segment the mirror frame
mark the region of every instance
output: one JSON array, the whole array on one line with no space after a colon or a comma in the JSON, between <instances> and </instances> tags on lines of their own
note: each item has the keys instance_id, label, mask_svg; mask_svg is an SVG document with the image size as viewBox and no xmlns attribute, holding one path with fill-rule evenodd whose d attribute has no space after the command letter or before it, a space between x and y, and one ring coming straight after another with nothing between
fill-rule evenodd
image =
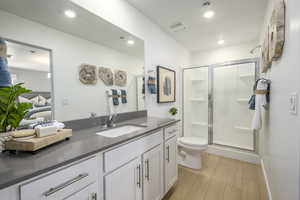
<instances>
[{"instance_id":1,"label":"mirror frame","mask_svg":"<svg viewBox=\"0 0 300 200\"><path fill-rule=\"evenodd\" d=\"M53 53L52 49L43 47L41 46L31 44L23 42L18 41L13 39L11 39L4 37L0 36L0 38L4 39L4 40L12 43L16 43L17 44L26 46L39 49L44 50L49 52L49 64L51 76L51 99L52 103L51 108L51 119L54 120L55 118L55 103L54 86L54 80L53 71L54 73L53 66Z\"/></svg>"}]
</instances>

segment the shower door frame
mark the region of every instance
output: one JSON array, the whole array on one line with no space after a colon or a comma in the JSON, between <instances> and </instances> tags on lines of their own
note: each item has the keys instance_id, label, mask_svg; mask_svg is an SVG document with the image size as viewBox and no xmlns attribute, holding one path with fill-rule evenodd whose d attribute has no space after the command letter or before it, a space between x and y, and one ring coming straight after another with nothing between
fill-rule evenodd
<instances>
[{"instance_id":1,"label":"shower door frame","mask_svg":"<svg viewBox=\"0 0 300 200\"><path fill-rule=\"evenodd\" d=\"M183 111L182 113L182 117L183 137L185 134L185 117L184 119L185 111L185 94L184 87L185 79L184 74L185 70L198 69L203 68L207 68L208 70L208 123L208 144L210 145L214 145L232 148L245 151L258 153L258 136L257 131L253 131L253 150L246 149L238 147L225 145L221 144L213 143L213 122L214 100L214 93L213 88L214 84L214 70L215 68L232 66L237 65L252 63L256 64L255 65L255 72L254 76L255 82L259 77L259 58L251 58L247 59L243 59L234 61L231 61L220 63L210 65L198 66L184 68L182 71L182 89L183 93L182 98L183 105L182 106Z\"/></svg>"}]
</instances>

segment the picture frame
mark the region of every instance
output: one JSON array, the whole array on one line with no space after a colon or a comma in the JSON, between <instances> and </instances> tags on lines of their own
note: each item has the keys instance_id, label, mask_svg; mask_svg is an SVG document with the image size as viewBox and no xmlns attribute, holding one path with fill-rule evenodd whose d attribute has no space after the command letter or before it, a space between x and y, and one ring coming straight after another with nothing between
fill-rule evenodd
<instances>
[{"instance_id":1,"label":"picture frame","mask_svg":"<svg viewBox=\"0 0 300 200\"><path fill-rule=\"evenodd\" d=\"M157 74L157 103L169 103L176 102L176 71L173 70L165 67L159 66L158 65L156 70Z\"/></svg>"}]
</instances>

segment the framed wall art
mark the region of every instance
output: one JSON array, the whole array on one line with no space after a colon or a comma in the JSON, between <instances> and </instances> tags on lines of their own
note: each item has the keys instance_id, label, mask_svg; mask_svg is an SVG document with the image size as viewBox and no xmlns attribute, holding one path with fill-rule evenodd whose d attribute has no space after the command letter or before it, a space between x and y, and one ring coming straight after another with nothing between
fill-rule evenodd
<instances>
[{"instance_id":1,"label":"framed wall art","mask_svg":"<svg viewBox=\"0 0 300 200\"><path fill-rule=\"evenodd\" d=\"M175 102L176 100L176 73L175 71L161 66L157 66L157 102L160 103L166 103Z\"/></svg>"}]
</instances>

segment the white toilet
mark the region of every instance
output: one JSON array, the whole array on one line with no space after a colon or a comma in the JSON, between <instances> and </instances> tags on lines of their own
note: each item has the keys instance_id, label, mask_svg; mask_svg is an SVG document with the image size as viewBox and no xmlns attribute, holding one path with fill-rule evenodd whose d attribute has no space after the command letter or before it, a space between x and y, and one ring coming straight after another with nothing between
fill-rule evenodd
<instances>
[{"instance_id":1,"label":"white toilet","mask_svg":"<svg viewBox=\"0 0 300 200\"><path fill-rule=\"evenodd\" d=\"M178 164L179 164L186 167L194 169L201 169L202 165L201 156L201 152L206 150L208 146L208 142L207 139L199 137L180 137L182 138L178 138L177 142L178 146Z\"/></svg>"}]
</instances>

